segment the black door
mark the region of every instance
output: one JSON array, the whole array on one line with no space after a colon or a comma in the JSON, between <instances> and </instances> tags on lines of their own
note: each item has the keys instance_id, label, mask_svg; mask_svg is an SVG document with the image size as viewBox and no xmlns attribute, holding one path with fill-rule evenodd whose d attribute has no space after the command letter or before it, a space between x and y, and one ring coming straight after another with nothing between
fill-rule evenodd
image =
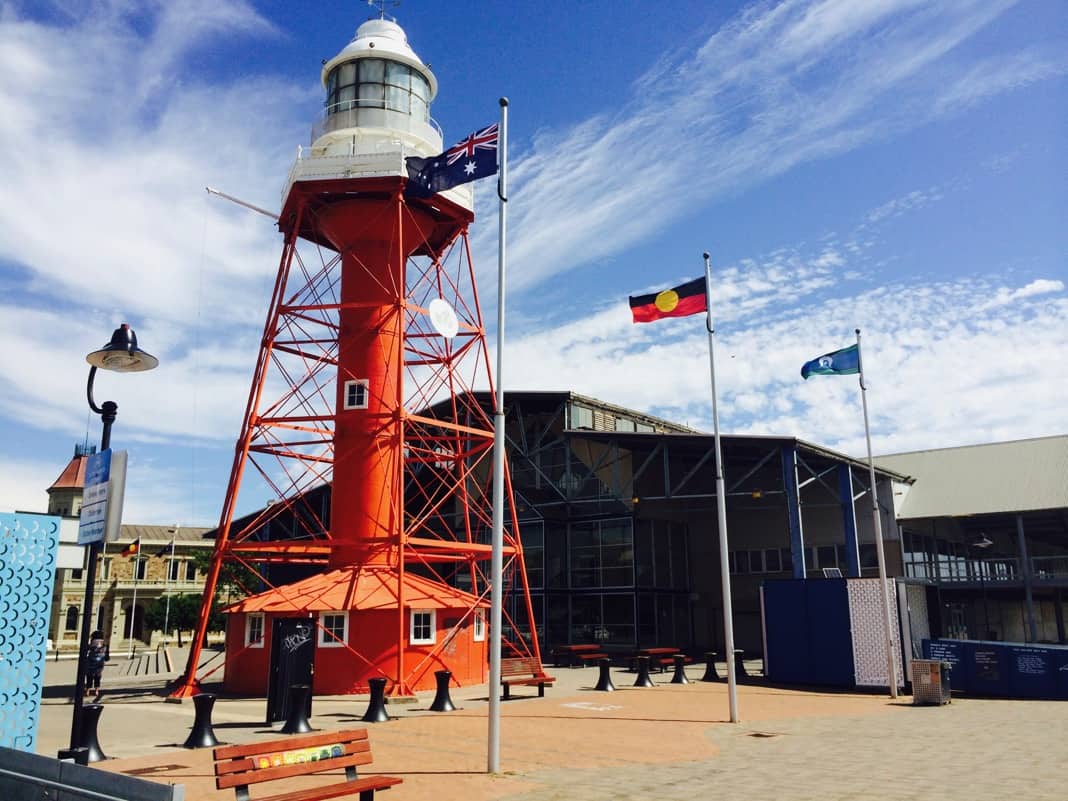
<instances>
[{"instance_id":1,"label":"black door","mask_svg":"<svg viewBox=\"0 0 1068 801\"><path fill-rule=\"evenodd\" d=\"M307 685L311 688L314 669L315 626L311 618L274 618L273 624L266 720L267 724L287 720L289 713L290 694L289 689L292 685ZM306 713L310 718L312 693L308 691Z\"/></svg>"}]
</instances>

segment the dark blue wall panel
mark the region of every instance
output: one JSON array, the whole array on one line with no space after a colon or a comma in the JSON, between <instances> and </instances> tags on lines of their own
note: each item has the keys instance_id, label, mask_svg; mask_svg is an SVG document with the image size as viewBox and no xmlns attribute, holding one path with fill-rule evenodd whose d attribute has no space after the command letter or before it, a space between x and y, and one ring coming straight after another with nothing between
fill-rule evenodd
<instances>
[{"instance_id":1,"label":"dark blue wall panel","mask_svg":"<svg viewBox=\"0 0 1068 801\"><path fill-rule=\"evenodd\" d=\"M767 638L768 678L781 683L844 687L855 687L855 679L847 593L845 579L768 581L764 583L765 622Z\"/></svg>"},{"instance_id":2,"label":"dark blue wall panel","mask_svg":"<svg viewBox=\"0 0 1068 801\"><path fill-rule=\"evenodd\" d=\"M923 640L923 652L925 658L949 662L951 666L951 685L953 690L971 694L1017 698L1035 698L1068 699L1068 646L1040 646L982 641L944 640Z\"/></svg>"}]
</instances>

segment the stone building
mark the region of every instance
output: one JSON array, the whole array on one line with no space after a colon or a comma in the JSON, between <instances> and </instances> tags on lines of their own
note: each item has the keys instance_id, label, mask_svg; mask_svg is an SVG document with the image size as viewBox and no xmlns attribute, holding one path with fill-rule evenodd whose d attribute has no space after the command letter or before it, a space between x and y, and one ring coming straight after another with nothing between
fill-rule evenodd
<instances>
[{"instance_id":1,"label":"stone building","mask_svg":"<svg viewBox=\"0 0 1068 801\"><path fill-rule=\"evenodd\" d=\"M201 527L123 524L117 541L106 543L97 570L94 598L98 605L91 628L101 630L114 650L133 650L154 644L162 639L164 632L145 630L144 611L158 598L170 595L186 594L203 595L205 576L197 567L193 558L196 553L210 554L214 541L203 537L209 529ZM80 568L61 568L56 571L48 639L60 650L78 649L85 592L85 565ZM62 517L65 526L77 527L84 487L86 461L97 449L93 446L78 445L71 460L48 490L49 500L48 513ZM135 541L139 546L137 554L123 555ZM178 638L173 629L168 636L171 642Z\"/></svg>"}]
</instances>

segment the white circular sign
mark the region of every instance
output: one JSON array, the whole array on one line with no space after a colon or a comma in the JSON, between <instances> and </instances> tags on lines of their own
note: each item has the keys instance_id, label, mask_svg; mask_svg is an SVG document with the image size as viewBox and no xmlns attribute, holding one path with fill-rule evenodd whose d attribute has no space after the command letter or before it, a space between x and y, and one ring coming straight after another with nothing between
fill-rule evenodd
<instances>
[{"instance_id":1,"label":"white circular sign","mask_svg":"<svg viewBox=\"0 0 1068 801\"><path fill-rule=\"evenodd\" d=\"M441 298L436 298L430 302L428 309L431 323L436 332L446 339L451 339L458 333L459 323L456 313L447 301Z\"/></svg>"}]
</instances>

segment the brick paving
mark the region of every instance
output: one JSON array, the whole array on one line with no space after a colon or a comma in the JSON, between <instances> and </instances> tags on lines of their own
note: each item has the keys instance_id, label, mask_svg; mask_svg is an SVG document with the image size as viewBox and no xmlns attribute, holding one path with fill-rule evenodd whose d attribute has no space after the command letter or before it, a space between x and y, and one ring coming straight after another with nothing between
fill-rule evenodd
<instances>
[{"instance_id":1,"label":"brick paving","mask_svg":"<svg viewBox=\"0 0 1068 801\"><path fill-rule=\"evenodd\" d=\"M539 700L534 688L517 688L521 698L502 704L501 775L486 774L486 686L452 689L456 712L432 713L427 710L433 693L421 694L413 704L389 704L390 722L368 725L375 763L370 770L404 777L405 783L389 791L388 801L427 799L438 801L516 801L729 798L804 801L938 799L948 801L1064 801L1068 798L1068 703L955 698L947 707L913 707L909 697L779 689L756 683L739 686L740 724L729 724L726 683L668 684L669 674L658 675L656 688L632 688L633 674L614 669L615 694L592 691L598 672L593 668L550 668L559 681ZM106 674L99 740L110 759L97 767L185 785L187 801L234 798L213 788L210 751L180 748L193 721L192 703L165 703L161 689L164 677L134 680ZM218 698L213 717L216 735L229 743L280 736L263 723L265 700ZM67 744L71 707L58 693L70 668L50 664L37 751L51 755ZM316 698L311 723L319 730L358 727L368 699L359 696ZM702 666L690 667L691 680L701 676Z\"/></svg>"}]
</instances>

